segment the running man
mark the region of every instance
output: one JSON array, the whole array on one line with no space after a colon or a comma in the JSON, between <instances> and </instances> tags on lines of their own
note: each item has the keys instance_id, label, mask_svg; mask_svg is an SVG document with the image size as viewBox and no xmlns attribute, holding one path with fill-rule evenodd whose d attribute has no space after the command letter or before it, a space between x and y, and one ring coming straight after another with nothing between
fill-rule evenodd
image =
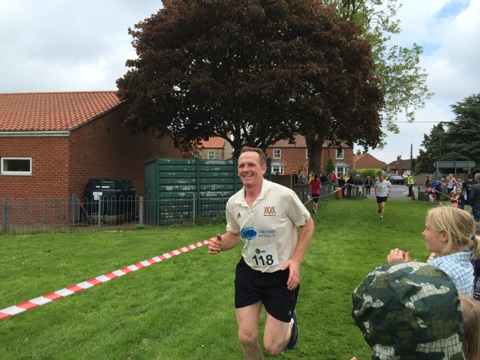
<instances>
[{"instance_id":1,"label":"running man","mask_svg":"<svg viewBox=\"0 0 480 360\"><path fill-rule=\"evenodd\" d=\"M311 241L314 229L314 223L307 209L292 190L264 179L264 175L267 169L265 157L261 149L244 147L241 151L238 161L238 174L243 184L243 188L229 199L226 207L227 233L209 239L208 252L212 255L233 248L242 241L242 256L236 268L235 287L235 303L238 328L238 338L240 342L244 359L253 360L263 360L264 356L258 340L260 317L263 305L266 311L265 327L263 332L264 348L270 356L278 356L285 348L292 349L296 344L298 337L298 330L295 309L299 288L300 266Z\"/></svg>"},{"instance_id":2,"label":"running man","mask_svg":"<svg viewBox=\"0 0 480 360\"><path fill-rule=\"evenodd\" d=\"M378 213L380 213L380 220L383 220L385 205L390 194L392 190L392 186L390 182L384 179L384 174L380 174L378 180L375 184L375 194L377 202L378 208Z\"/></svg>"}]
</instances>

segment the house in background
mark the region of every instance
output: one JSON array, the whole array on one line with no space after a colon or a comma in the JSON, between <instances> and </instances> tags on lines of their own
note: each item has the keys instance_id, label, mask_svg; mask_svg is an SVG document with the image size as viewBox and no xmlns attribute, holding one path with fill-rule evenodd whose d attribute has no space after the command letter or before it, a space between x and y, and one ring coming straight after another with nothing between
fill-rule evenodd
<instances>
[{"instance_id":1,"label":"house in background","mask_svg":"<svg viewBox=\"0 0 480 360\"><path fill-rule=\"evenodd\" d=\"M219 137L211 137L207 140L202 142L202 147L199 149L198 154L201 159L222 160L232 158L233 154L233 150L231 144L223 138Z\"/></svg>"},{"instance_id":2,"label":"house in background","mask_svg":"<svg viewBox=\"0 0 480 360\"><path fill-rule=\"evenodd\" d=\"M366 169L371 169L376 168L386 170L387 166L387 164L386 163L379 160L367 152L363 152L357 151L356 155L354 155L353 162L353 169L355 170Z\"/></svg>"},{"instance_id":3,"label":"house in background","mask_svg":"<svg viewBox=\"0 0 480 360\"><path fill-rule=\"evenodd\" d=\"M294 170L298 173L303 172L306 174L308 171L308 157L306 141L303 136L295 135L295 143L290 143L286 140L282 140L276 143L267 149L267 157L272 159L271 167L272 174L287 175L292 174ZM328 159L332 159L335 167L335 173L339 175L344 174L348 174L353 165L353 148L343 143L338 147L330 147L331 143L327 141L322 145L322 152L320 156L320 162L321 170L325 171Z\"/></svg>"},{"instance_id":4,"label":"house in background","mask_svg":"<svg viewBox=\"0 0 480 360\"><path fill-rule=\"evenodd\" d=\"M158 139L155 135L139 134L132 136L123 123L126 116L126 109L119 100L115 91L94 91L88 92L28 93L0 94L0 198L46 198L71 196L72 192L82 197L87 181L92 178L121 178L130 179L138 194L143 195L144 183L144 161L155 156L178 158L182 157L181 151L173 146L173 141L169 138Z\"/></svg>"},{"instance_id":5,"label":"house in background","mask_svg":"<svg viewBox=\"0 0 480 360\"><path fill-rule=\"evenodd\" d=\"M394 175L399 175L401 176L410 174L412 170L412 162L410 159L406 160L401 160L401 156L397 156L397 157L396 161L390 162L392 163L387 164L387 169L386 167L387 174Z\"/></svg>"}]
</instances>

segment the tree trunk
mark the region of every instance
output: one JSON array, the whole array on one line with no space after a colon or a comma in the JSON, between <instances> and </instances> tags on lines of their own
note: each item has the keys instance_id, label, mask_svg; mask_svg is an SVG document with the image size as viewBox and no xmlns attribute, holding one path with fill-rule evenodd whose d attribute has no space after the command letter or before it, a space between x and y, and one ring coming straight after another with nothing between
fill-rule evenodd
<instances>
[{"instance_id":1,"label":"tree trunk","mask_svg":"<svg viewBox=\"0 0 480 360\"><path fill-rule=\"evenodd\" d=\"M311 135L305 136L306 140L308 157L308 172L312 171L316 174L320 176L321 172L321 159L322 147L326 137L327 136L315 134Z\"/></svg>"}]
</instances>

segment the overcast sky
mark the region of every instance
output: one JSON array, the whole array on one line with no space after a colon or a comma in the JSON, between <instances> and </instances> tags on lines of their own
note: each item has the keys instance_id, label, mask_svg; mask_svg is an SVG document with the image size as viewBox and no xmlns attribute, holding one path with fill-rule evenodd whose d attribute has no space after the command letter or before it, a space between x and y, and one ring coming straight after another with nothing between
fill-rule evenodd
<instances>
[{"instance_id":1,"label":"overcast sky","mask_svg":"<svg viewBox=\"0 0 480 360\"><path fill-rule=\"evenodd\" d=\"M116 80L126 73L125 60L136 57L127 29L156 12L161 6L161 0L0 0L0 93L116 90ZM425 48L419 65L429 73L428 82L429 90L435 94L416 115L416 121L412 124L405 123L405 119L398 117L400 131L398 135L388 134L386 147L382 150L371 150L370 153L379 159L388 163L400 155L405 159L410 157L410 148L413 147L413 157L417 156L424 133L429 134L433 125L441 121L449 121L455 118L449 106L469 96L480 92L480 0L403 0L403 5L398 14L402 33L392 39L394 43L409 47L415 42Z\"/></svg>"}]
</instances>

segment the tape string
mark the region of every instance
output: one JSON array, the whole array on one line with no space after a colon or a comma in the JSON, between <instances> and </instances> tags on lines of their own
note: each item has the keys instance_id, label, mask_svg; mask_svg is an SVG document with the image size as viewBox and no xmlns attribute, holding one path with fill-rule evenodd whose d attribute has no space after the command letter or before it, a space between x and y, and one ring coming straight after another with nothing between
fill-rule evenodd
<instances>
[{"instance_id":1,"label":"tape string","mask_svg":"<svg viewBox=\"0 0 480 360\"><path fill-rule=\"evenodd\" d=\"M0 310L0 320L7 318L26 311L79 292L125 275L173 257L208 244L208 239L200 242L168 252L163 254L105 274L77 284L65 288L31 300L26 301L10 307Z\"/></svg>"}]
</instances>

